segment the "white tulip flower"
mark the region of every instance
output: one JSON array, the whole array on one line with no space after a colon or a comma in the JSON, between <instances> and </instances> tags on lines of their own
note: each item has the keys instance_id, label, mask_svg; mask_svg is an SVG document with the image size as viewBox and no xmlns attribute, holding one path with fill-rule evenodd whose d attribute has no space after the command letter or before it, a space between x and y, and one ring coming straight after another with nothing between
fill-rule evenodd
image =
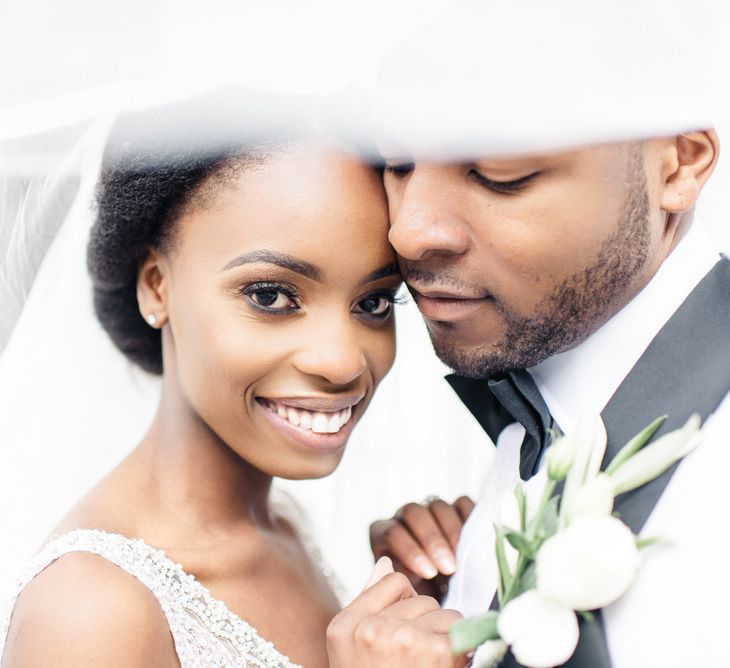
<instances>
[{"instance_id":1,"label":"white tulip flower","mask_svg":"<svg viewBox=\"0 0 730 668\"><path fill-rule=\"evenodd\" d=\"M611 516L578 518L573 523L550 538L542 545L536 556L536 585L538 590L546 596L574 610L591 610L604 607L617 599L626 591L636 575L640 564L640 557L633 533L619 520Z\"/></svg>"},{"instance_id":2,"label":"white tulip flower","mask_svg":"<svg viewBox=\"0 0 730 668\"><path fill-rule=\"evenodd\" d=\"M549 447L546 454L548 477L553 480L562 480L567 474L572 464L574 455L575 445L575 439L563 435L558 437Z\"/></svg>"},{"instance_id":3,"label":"white tulip flower","mask_svg":"<svg viewBox=\"0 0 730 668\"><path fill-rule=\"evenodd\" d=\"M561 504L561 523L563 527L567 524L567 509L572 507L574 496L583 485L598 474L607 443L607 437L604 423L598 415L585 414L580 416L574 433L568 436L574 441L574 453L573 462L567 474Z\"/></svg>"},{"instance_id":4,"label":"white tulip flower","mask_svg":"<svg viewBox=\"0 0 730 668\"><path fill-rule=\"evenodd\" d=\"M511 646L511 650L518 662L529 668L548 668L565 663L572 655L576 648L579 637L579 630L576 616L572 609L546 597L535 589L526 592L509 602L500 613L497 623L497 629L502 639Z\"/></svg>"},{"instance_id":5,"label":"white tulip flower","mask_svg":"<svg viewBox=\"0 0 730 668\"><path fill-rule=\"evenodd\" d=\"M697 446L701 439L700 428L700 418L699 414L693 414L687 421L682 428L669 432L643 448L618 467L611 475L614 486L614 494L617 495L634 489L656 478Z\"/></svg>"},{"instance_id":6,"label":"white tulip flower","mask_svg":"<svg viewBox=\"0 0 730 668\"><path fill-rule=\"evenodd\" d=\"M571 500L571 506L566 509L568 525L580 517L602 517L609 516L613 510L614 496L614 481L607 474L599 474L579 488Z\"/></svg>"},{"instance_id":7,"label":"white tulip flower","mask_svg":"<svg viewBox=\"0 0 730 668\"><path fill-rule=\"evenodd\" d=\"M508 647L502 639L487 641L478 647L473 658L473 664L474 668L495 668L506 654Z\"/></svg>"}]
</instances>

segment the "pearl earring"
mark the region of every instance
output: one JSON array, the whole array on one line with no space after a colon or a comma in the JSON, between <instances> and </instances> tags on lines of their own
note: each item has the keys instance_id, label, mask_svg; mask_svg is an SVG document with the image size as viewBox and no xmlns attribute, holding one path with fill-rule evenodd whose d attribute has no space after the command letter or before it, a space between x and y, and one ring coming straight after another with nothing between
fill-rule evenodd
<instances>
[{"instance_id":1,"label":"pearl earring","mask_svg":"<svg viewBox=\"0 0 730 668\"><path fill-rule=\"evenodd\" d=\"M146 316L146 321L151 327L155 327L156 326L158 321L156 316L152 313L151 313Z\"/></svg>"}]
</instances>

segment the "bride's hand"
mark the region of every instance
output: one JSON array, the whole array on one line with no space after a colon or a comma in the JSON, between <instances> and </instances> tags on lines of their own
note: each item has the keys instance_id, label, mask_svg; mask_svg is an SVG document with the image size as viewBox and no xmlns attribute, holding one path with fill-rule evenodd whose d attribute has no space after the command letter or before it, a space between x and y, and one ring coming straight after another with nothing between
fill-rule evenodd
<instances>
[{"instance_id":1,"label":"bride's hand","mask_svg":"<svg viewBox=\"0 0 730 668\"><path fill-rule=\"evenodd\" d=\"M468 662L463 655L456 656L452 654L448 631L451 624L462 617L455 610L443 610L434 598L418 595L404 574L394 573L390 559L380 559L364 591L332 620L327 631L327 644L330 668L448 668L464 667Z\"/></svg>"},{"instance_id":2,"label":"bride's hand","mask_svg":"<svg viewBox=\"0 0 730 668\"><path fill-rule=\"evenodd\" d=\"M475 505L468 496L461 496L452 505L436 497L420 504L414 503L405 504L391 519L377 521L370 526L370 542L375 559L386 555L393 560L395 570L406 575L417 592L441 599L446 589L449 577L455 571L455 555L456 545L463 526Z\"/></svg>"}]
</instances>

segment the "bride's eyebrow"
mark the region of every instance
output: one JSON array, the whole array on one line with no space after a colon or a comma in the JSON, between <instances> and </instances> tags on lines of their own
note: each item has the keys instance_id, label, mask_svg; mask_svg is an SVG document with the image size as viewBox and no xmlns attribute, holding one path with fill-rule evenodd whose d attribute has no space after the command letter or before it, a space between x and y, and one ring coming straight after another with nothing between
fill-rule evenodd
<instances>
[{"instance_id":1,"label":"bride's eyebrow","mask_svg":"<svg viewBox=\"0 0 730 668\"><path fill-rule=\"evenodd\" d=\"M400 272L398 264L394 262L384 266L370 273L361 281L361 285L376 281L390 276L400 274Z\"/></svg>"},{"instance_id":2,"label":"bride's eyebrow","mask_svg":"<svg viewBox=\"0 0 730 668\"><path fill-rule=\"evenodd\" d=\"M253 263L269 263L300 274L315 281L321 281L321 271L315 266L307 262L286 254L264 249L260 249L244 253L230 260L223 268L224 271L246 264Z\"/></svg>"}]
</instances>

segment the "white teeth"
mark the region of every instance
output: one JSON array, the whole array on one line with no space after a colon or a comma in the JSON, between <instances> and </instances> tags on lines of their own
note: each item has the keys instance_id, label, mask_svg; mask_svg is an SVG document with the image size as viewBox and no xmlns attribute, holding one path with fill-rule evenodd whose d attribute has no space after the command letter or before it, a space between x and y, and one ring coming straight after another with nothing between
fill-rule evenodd
<instances>
[{"instance_id":1,"label":"white teeth","mask_svg":"<svg viewBox=\"0 0 730 668\"><path fill-rule=\"evenodd\" d=\"M340 430L341 424L340 415L341 417L341 412L338 412L331 415L328 420L328 433L336 433Z\"/></svg>"},{"instance_id":2,"label":"white teeth","mask_svg":"<svg viewBox=\"0 0 730 668\"><path fill-rule=\"evenodd\" d=\"M308 411L304 410L300 410L299 421L299 426L308 429L312 429L312 413Z\"/></svg>"},{"instance_id":3,"label":"white teeth","mask_svg":"<svg viewBox=\"0 0 730 668\"><path fill-rule=\"evenodd\" d=\"M332 413L315 412L303 409L299 409L283 405L270 400L269 405L270 410L293 425L310 430L316 433L327 434L333 434L339 432L346 423L350 420L352 413L352 406L346 408L340 411Z\"/></svg>"},{"instance_id":4,"label":"white teeth","mask_svg":"<svg viewBox=\"0 0 730 668\"><path fill-rule=\"evenodd\" d=\"M300 422L299 410L292 408L288 408L286 409L288 421L295 426L299 426Z\"/></svg>"},{"instance_id":5,"label":"white teeth","mask_svg":"<svg viewBox=\"0 0 730 668\"><path fill-rule=\"evenodd\" d=\"M329 419L325 414L317 412L313 416L311 430L316 433L328 433L328 427Z\"/></svg>"}]
</instances>

